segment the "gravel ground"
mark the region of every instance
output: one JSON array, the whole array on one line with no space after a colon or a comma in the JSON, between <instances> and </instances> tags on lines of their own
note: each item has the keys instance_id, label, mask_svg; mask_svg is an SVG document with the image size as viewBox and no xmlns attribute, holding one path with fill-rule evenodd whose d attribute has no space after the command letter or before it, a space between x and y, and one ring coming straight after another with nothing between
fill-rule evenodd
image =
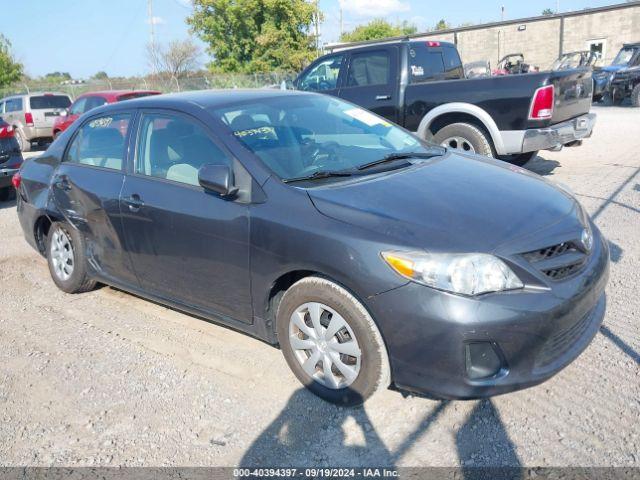
<instances>
[{"instance_id":1,"label":"gravel ground","mask_svg":"<svg viewBox=\"0 0 640 480\"><path fill-rule=\"evenodd\" d=\"M330 406L300 388L277 349L227 329L177 312L108 287L87 294L71 296L58 291L50 279L46 264L23 240L13 203L0 204L0 282L3 300L0 315L0 464L6 466L30 465L261 466L269 465L434 466L579 466L640 466L640 335L638 331L640 269L640 109L595 106L599 118L595 133L582 147L544 153L526 167L569 185L586 206L610 241L613 260L608 309L603 328L583 355L554 378L538 387L484 401L439 402L388 391L373 398L364 408L348 409Z\"/></svg>"}]
</instances>

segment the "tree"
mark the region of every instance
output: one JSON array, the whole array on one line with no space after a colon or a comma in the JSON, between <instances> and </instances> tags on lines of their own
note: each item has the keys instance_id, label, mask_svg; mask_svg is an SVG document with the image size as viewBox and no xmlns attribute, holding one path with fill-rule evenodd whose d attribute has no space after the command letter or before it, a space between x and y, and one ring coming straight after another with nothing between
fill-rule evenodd
<instances>
[{"instance_id":1,"label":"tree","mask_svg":"<svg viewBox=\"0 0 640 480\"><path fill-rule=\"evenodd\" d=\"M354 42L372 40L409 35L417 32L417 27L405 21L405 22L394 25L383 19L375 19L366 24L356 27L353 31L342 34L341 41L346 42Z\"/></svg>"},{"instance_id":2,"label":"tree","mask_svg":"<svg viewBox=\"0 0 640 480\"><path fill-rule=\"evenodd\" d=\"M167 46L159 45L148 45L147 50L148 60L155 72L168 75L173 79L177 79L184 78L190 72L197 70L199 66L198 58L201 54L200 48L190 39L171 41Z\"/></svg>"},{"instance_id":3,"label":"tree","mask_svg":"<svg viewBox=\"0 0 640 480\"><path fill-rule=\"evenodd\" d=\"M555 13L552 9L548 8L546 8L540 13L544 16L554 15Z\"/></svg>"},{"instance_id":4,"label":"tree","mask_svg":"<svg viewBox=\"0 0 640 480\"><path fill-rule=\"evenodd\" d=\"M0 88L8 86L20 80L23 74L23 65L15 60L11 52L11 44L7 38L0 34Z\"/></svg>"},{"instance_id":5,"label":"tree","mask_svg":"<svg viewBox=\"0 0 640 480\"><path fill-rule=\"evenodd\" d=\"M443 19L442 19L436 24L435 29L436 30L445 30L450 28L450 25Z\"/></svg>"},{"instance_id":6,"label":"tree","mask_svg":"<svg viewBox=\"0 0 640 480\"><path fill-rule=\"evenodd\" d=\"M212 55L214 60L209 66L211 71L232 72L263 72L276 70L293 71L299 70L316 56L315 37L311 34L315 13L315 6L305 0L193 0L193 13L186 19L191 28L207 45L207 51Z\"/></svg>"},{"instance_id":7,"label":"tree","mask_svg":"<svg viewBox=\"0 0 640 480\"><path fill-rule=\"evenodd\" d=\"M92 78L98 80L106 80L109 78L108 74L104 71L100 71L95 74L94 74Z\"/></svg>"}]
</instances>

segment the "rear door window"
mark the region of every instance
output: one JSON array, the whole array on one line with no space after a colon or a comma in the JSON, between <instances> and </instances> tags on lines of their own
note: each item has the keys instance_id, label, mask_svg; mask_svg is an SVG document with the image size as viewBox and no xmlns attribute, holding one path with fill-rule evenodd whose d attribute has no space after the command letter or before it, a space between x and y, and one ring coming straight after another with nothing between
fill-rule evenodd
<instances>
[{"instance_id":1,"label":"rear door window","mask_svg":"<svg viewBox=\"0 0 640 480\"><path fill-rule=\"evenodd\" d=\"M445 79L458 79L463 78L464 74L463 67L460 58L456 49L451 47L444 47L443 50L443 57L445 72Z\"/></svg>"},{"instance_id":2,"label":"rear door window","mask_svg":"<svg viewBox=\"0 0 640 480\"><path fill-rule=\"evenodd\" d=\"M118 170L122 169L126 150L125 145L131 117L130 113L121 113L92 118L80 127L70 145L65 157L66 162Z\"/></svg>"},{"instance_id":3,"label":"rear door window","mask_svg":"<svg viewBox=\"0 0 640 480\"><path fill-rule=\"evenodd\" d=\"M44 95L40 96L34 96L30 97L30 107L32 110L43 109L62 109L67 108L71 105L71 101L69 97L65 95Z\"/></svg>"},{"instance_id":4,"label":"rear door window","mask_svg":"<svg viewBox=\"0 0 640 480\"><path fill-rule=\"evenodd\" d=\"M391 69L391 64L389 52L385 51L369 52L357 53L352 55L347 80L347 86L351 87L356 86L385 85L389 84Z\"/></svg>"}]
</instances>

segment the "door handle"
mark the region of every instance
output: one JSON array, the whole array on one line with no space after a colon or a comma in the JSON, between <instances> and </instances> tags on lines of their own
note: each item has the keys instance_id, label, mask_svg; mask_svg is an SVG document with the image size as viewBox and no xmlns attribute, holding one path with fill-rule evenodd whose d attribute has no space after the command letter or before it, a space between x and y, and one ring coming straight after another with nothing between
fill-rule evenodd
<instances>
[{"instance_id":1,"label":"door handle","mask_svg":"<svg viewBox=\"0 0 640 480\"><path fill-rule=\"evenodd\" d=\"M133 212L136 212L140 210L140 208L144 206L144 203L141 198L138 194L132 194L131 196L123 199L123 202L128 205L129 210Z\"/></svg>"},{"instance_id":2,"label":"door handle","mask_svg":"<svg viewBox=\"0 0 640 480\"><path fill-rule=\"evenodd\" d=\"M391 99L391 95L378 95L375 97L376 101L380 101L387 100Z\"/></svg>"},{"instance_id":3,"label":"door handle","mask_svg":"<svg viewBox=\"0 0 640 480\"><path fill-rule=\"evenodd\" d=\"M55 187L60 189L64 191L68 191L71 190L71 185L68 180L69 179L65 176L61 176L63 177L58 177L55 183L54 182Z\"/></svg>"}]
</instances>

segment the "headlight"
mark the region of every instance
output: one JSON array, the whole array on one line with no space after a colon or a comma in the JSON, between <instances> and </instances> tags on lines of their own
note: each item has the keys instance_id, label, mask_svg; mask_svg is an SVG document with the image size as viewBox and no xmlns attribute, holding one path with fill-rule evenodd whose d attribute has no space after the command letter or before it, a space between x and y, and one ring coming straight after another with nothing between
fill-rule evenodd
<instances>
[{"instance_id":1,"label":"headlight","mask_svg":"<svg viewBox=\"0 0 640 480\"><path fill-rule=\"evenodd\" d=\"M484 293L523 288L523 283L504 262L492 255L479 253L469 254L432 254L424 252L383 252L382 255L385 260L397 273L419 283L438 289L465 295L476 295Z\"/></svg>"}]
</instances>

